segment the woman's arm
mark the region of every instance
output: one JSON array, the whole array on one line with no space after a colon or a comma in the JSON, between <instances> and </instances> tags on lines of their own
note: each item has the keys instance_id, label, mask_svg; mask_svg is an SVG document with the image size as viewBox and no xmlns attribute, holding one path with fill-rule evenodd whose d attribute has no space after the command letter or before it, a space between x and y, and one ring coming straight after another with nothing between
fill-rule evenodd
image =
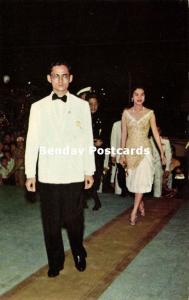
<instances>
[{"instance_id":1,"label":"woman's arm","mask_svg":"<svg viewBox=\"0 0 189 300\"><path fill-rule=\"evenodd\" d=\"M150 120L150 123L153 135L156 142L160 151L160 153L162 164L165 164L165 157L163 152L163 148L162 147L160 138L157 127L156 122L155 115L153 114Z\"/></svg>"}]
</instances>

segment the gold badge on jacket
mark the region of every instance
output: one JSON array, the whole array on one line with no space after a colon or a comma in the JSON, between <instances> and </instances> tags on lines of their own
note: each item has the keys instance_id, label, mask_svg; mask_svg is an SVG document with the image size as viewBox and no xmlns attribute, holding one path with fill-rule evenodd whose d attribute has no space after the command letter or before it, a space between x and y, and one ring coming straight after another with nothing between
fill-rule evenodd
<instances>
[{"instance_id":1,"label":"gold badge on jacket","mask_svg":"<svg viewBox=\"0 0 189 300\"><path fill-rule=\"evenodd\" d=\"M81 123L78 119L76 122L76 127L82 128L81 127Z\"/></svg>"}]
</instances>

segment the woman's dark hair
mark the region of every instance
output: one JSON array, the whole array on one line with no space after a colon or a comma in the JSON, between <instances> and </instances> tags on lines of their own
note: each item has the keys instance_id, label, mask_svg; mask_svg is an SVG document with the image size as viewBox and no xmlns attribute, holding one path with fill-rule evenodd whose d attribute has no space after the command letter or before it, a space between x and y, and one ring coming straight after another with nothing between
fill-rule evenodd
<instances>
[{"instance_id":1,"label":"woman's dark hair","mask_svg":"<svg viewBox=\"0 0 189 300\"><path fill-rule=\"evenodd\" d=\"M135 90L138 89L142 89L145 93L145 88L141 85L138 85L134 86L131 90L131 96L132 96Z\"/></svg>"}]
</instances>

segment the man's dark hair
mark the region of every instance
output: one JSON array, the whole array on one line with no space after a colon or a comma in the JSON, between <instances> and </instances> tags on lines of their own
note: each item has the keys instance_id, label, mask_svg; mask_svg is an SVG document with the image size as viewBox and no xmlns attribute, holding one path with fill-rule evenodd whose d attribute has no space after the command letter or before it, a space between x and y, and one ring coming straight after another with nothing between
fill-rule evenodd
<instances>
[{"instance_id":1,"label":"man's dark hair","mask_svg":"<svg viewBox=\"0 0 189 300\"><path fill-rule=\"evenodd\" d=\"M68 68L70 75L72 71L71 65L66 61L61 59L57 59L59 60L56 60L52 62L51 63L48 69L48 74L51 74L52 70L52 68L56 66L64 65Z\"/></svg>"},{"instance_id":2,"label":"man's dark hair","mask_svg":"<svg viewBox=\"0 0 189 300\"><path fill-rule=\"evenodd\" d=\"M98 104L99 102L99 96L95 93L88 93L86 99L88 102L89 100L89 99L93 98L97 99Z\"/></svg>"}]
</instances>

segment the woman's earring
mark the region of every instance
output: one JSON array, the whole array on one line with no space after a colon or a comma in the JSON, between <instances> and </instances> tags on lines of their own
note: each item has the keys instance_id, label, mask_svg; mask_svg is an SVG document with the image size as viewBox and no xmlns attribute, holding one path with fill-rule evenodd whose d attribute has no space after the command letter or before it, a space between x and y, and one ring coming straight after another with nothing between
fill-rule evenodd
<instances>
[{"instance_id":1,"label":"woman's earring","mask_svg":"<svg viewBox=\"0 0 189 300\"><path fill-rule=\"evenodd\" d=\"M134 102L134 100L135 99L131 98L131 102Z\"/></svg>"}]
</instances>

